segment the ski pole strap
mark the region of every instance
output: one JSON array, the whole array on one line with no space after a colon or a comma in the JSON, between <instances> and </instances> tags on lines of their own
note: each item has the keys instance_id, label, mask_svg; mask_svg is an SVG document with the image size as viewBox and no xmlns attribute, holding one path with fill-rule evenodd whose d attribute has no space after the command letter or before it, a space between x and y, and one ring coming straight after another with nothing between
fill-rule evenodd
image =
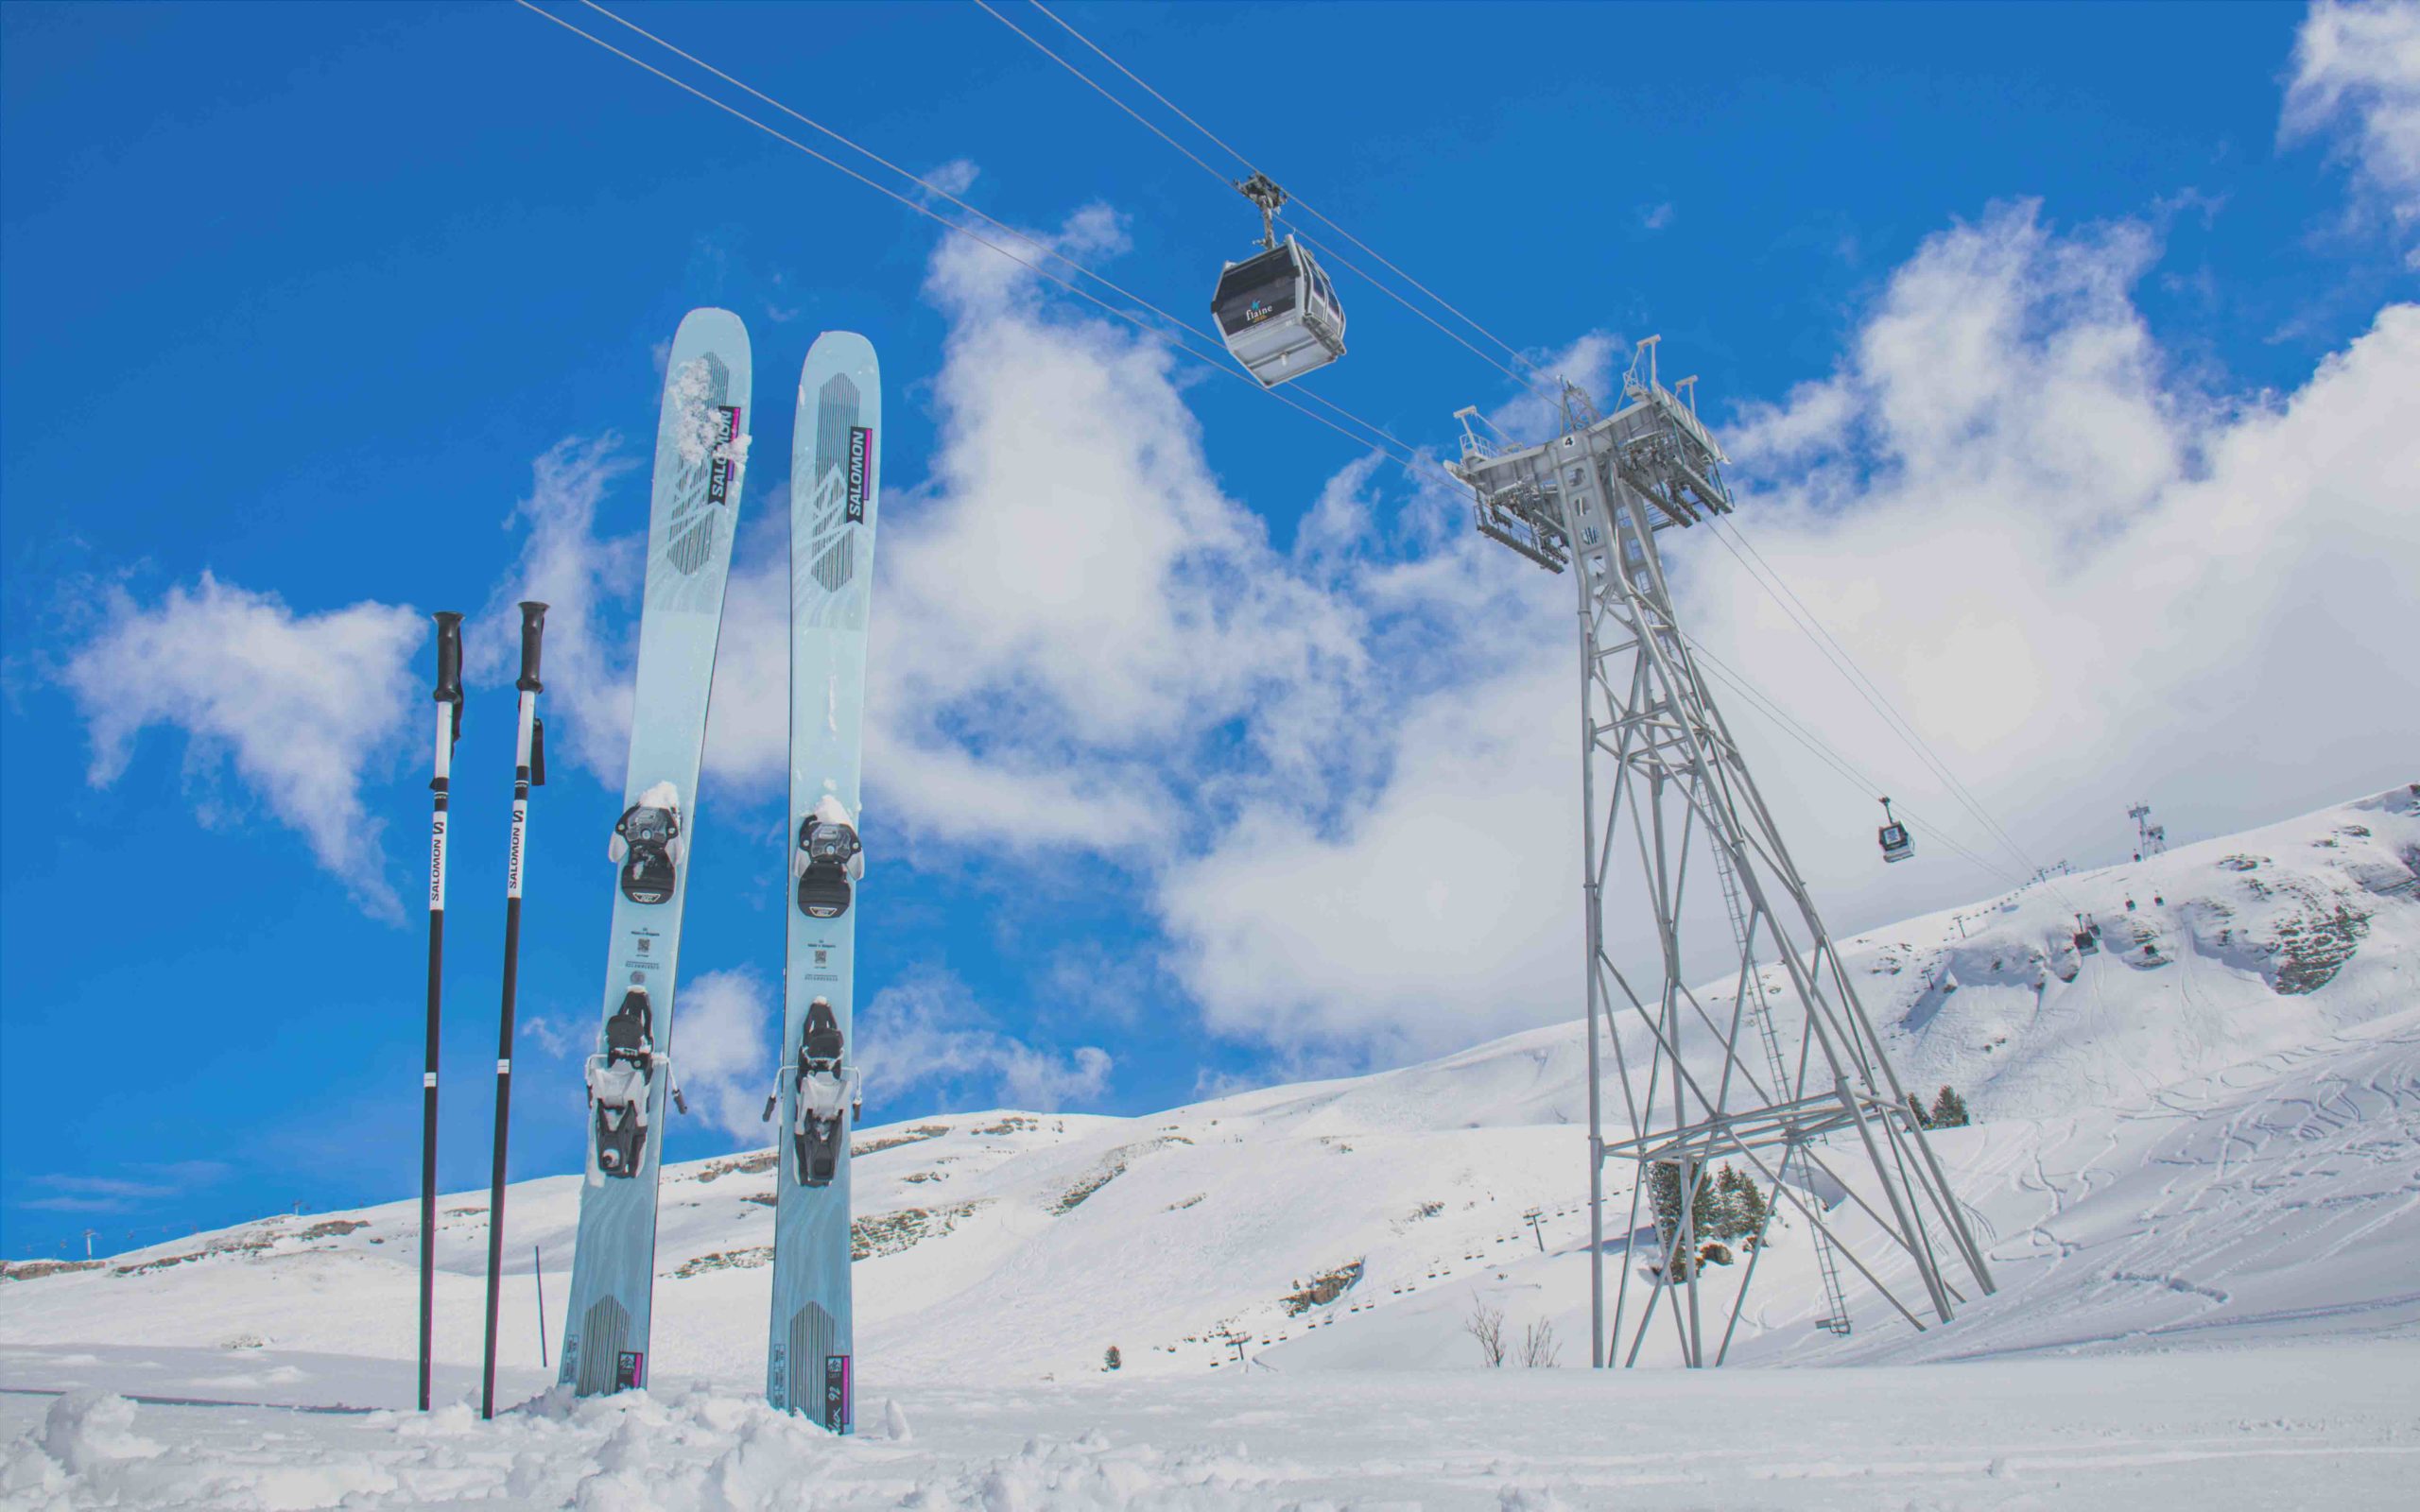
<instances>
[{"instance_id":1,"label":"ski pole strap","mask_svg":"<svg viewBox=\"0 0 2420 1512\"><path fill-rule=\"evenodd\" d=\"M450 704L453 711L453 737L458 740L463 702L461 679L462 646L460 627L463 615L453 611L438 611L432 616L436 624L438 642L438 679L433 694L434 700Z\"/></svg>"},{"instance_id":2,"label":"ski pole strap","mask_svg":"<svg viewBox=\"0 0 2420 1512\"><path fill-rule=\"evenodd\" d=\"M523 601L518 606L522 613L522 653L521 673L515 686L522 691L534 693L544 691L540 676L541 644L544 616L549 606L542 602Z\"/></svg>"}]
</instances>

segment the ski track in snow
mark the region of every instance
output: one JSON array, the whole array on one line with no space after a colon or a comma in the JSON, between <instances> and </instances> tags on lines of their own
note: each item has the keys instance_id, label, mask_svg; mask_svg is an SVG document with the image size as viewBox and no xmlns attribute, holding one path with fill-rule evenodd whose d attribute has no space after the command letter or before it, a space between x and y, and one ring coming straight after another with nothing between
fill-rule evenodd
<instances>
[{"instance_id":1,"label":"ski track in snow","mask_svg":"<svg viewBox=\"0 0 2420 1512\"><path fill-rule=\"evenodd\" d=\"M1842 944L1909 1087L1957 1086L1981 1122L1933 1136L1998 1282L1946 1327L1912 1332L1848 1274L1849 1337L1811 1328L1824 1303L1802 1219L1778 1221L1735 1349L1726 1373L1584 1371L1588 1313L1581 1035L1562 1024L1376 1076L1263 1090L1143 1118L973 1112L857 1131L860 1439L836 1440L752 1400L762 1372L771 1162L746 1154L666 1168L662 1194L653 1393L577 1404L544 1394L527 1254L541 1245L557 1335L580 1177L544 1177L514 1188L501 1400L529 1403L490 1426L473 1418L486 1234L483 1192L441 1202L438 1414L409 1415L418 1258L417 1203L271 1219L0 1286L0 1506L1160 1507L2095 1507L2392 1504L2420 1466L2420 901L2402 881L2420 853L2420 803L2399 791L2256 833L2022 891L1957 925L1946 912ZM1483 1371L1461 1324L1477 1302L1556 1330L1566 1369ZM1357 1263L1358 1277L1331 1299L1289 1308L1287 1295ZM2074 956L2072 908L2105 921L2103 954ZM1706 1266L1704 1306L1726 1308L1745 1266ZM1855 1245L1871 1223L1843 1202L1828 1217ZM1631 1208L1619 1179L1607 1191L1609 1232ZM1670 1364L1669 1335L1651 1335L1645 1365Z\"/></svg>"}]
</instances>

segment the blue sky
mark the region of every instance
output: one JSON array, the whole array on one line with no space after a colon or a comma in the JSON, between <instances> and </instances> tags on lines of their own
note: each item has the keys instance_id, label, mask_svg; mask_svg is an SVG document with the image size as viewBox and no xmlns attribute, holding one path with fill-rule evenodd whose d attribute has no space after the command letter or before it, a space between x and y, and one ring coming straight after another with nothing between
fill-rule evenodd
<instances>
[{"instance_id":1,"label":"blue sky","mask_svg":"<svg viewBox=\"0 0 2420 1512\"><path fill-rule=\"evenodd\" d=\"M578 1166L578 1045L594 1030L634 574L661 347L685 309L720 303L749 322L762 405L708 757L676 1053L702 1112L673 1128L675 1160L752 1139L781 944L779 540L794 374L820 329L871 335L890 384L861 940L871 1119L1011 1102L1134 1113L1231 1085L1384 1064L1573 1013L1566 585L1478 552L1443 493L515 6L54 6L0 9L0 469L5 780L16 819L0 859L0 1252L55 1254L91 1225L108 1248L265 1212L404 1197L416 1181L428 610L473 610L479 661L456 780L442 1174L458 1189L484 1181L512 719L502 607L532 590L559 600L546 703L555 771L533 806L514 1174ZM1357 236L1545 364L1599 387L1653 332L1735 451L1744 528L2034 861L2117 859L2129 800L2149 796L2176 834L2218 833L2411 778L2409 638L2420 88L2410 8L1066 6L1067 19ZM632 5L630 17L1188 318L1256 230L1250 208L975 7ZM1767 723L1734 715L1840 931L1989 894L2017 870L1736 570L1700 541L1675 565L1701 638L1891 791L1958 826L1993 869L1937 847L1886 877L1871 856L1872 801ZM1530 420L1503 375L1342 273L1352 354L1304 385L1415 444L1447 449L1458 406Z\"/></svg>"}]
</instances>

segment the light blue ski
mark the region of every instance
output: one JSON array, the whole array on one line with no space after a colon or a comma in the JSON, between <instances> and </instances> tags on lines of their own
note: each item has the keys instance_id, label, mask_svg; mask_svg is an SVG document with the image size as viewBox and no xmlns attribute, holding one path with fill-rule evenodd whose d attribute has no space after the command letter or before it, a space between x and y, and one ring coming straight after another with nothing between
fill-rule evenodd
<instances>
[{"instance_id":1,"label":"light blue ski","mask_svg":"<svg viewBox=\"0 0 2420 1512\"><path fill-rule=\"evenodd\" d=\"M860 730L878 486L879 376L875 353L865 337L837 331L820 336L806 359L798 394L791 486L790 850L782 1053L775 1097L778 1176L768 1394L774 1406L807 1415L837 1434L854 1429L854 1393L849 1134L856 1120L859 1081L853 1031L856 881L862 869L859 837Z\"/></svg>"},{"instance_id":2,"label":"light blue ski","mask_svg":"<svg viewBox=\"0 0 2420 1512\"><path fill-rule=\"evenodd\" d=\"M750 346L740 319L727 311L700 308L681 322L668 360L657 443L631 738L622 813L608 846L617 879L600 1034L586 1065L588 1153L559 1379L585 1396L647 1385L658 1185L680 937L690 846L697 823L696 790L752 416Z\"/></svg>"}]
</instances>

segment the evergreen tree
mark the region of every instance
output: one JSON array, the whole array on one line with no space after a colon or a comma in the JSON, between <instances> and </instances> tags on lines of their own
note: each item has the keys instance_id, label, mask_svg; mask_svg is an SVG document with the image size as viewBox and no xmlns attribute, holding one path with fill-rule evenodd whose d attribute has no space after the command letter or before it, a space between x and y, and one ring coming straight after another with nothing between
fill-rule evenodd
<instances>
[{"instance_id":1,"label":"evergreen tree","mask_svg":"<svg viewBox=\"0 0 2420 1512\"><path fill-rule=\"evenodd\" d=\"M1754 1179L1743 1177L1738 1197L1742 1217L1742 1238L1751 1246L1760 1244L1771 1215L1769 1205Z\"/></svg>"},{"instance_id":2,"label":"evergreen tree","mask_svg":"<svg viewBox=\"0 0 2420 1512\"><path fill-rule=\"evenodd\" d=\"M1681 1174L1677 1164L1658 1161L1650 1167L1650 1209L1661 1241L1668 1248L1678 1227L1681 1208Z\"/></svg>"},{"instance_id":3,"label":"evergreen tree","mask_svg":"<svg viewBox=\"0 0 2420 1512\"><path fill-rule=\"evenodd\" d=\"M1687 1279L1689 1256L1678 1248L1681 1225L1683 1175L1678 1162L1656 1162L1650 1169L1650 1204L1658 1233L1659 1252L1670 1251L1673 1257L1666 1279L1678 1283ZM1700 1166L1689 1216L1690 1236L1701 1246L1716 1236L1723 1223L1721 1203L1707 1172Z\"/></svg>"},{"instance_id":4,"label":"evergreen tree","mask_svg":"<svg viewBox=\"0 0 2420 1512\"><path fill-rule=\"evenodd\" d=\"M1931 1121L1918 1095L1911 1091L1906 1094L1907 1105L1918 1129L1931 1127Z\"/></svg>"},{"instance_id":5,"label":"evergreen tree","mask_svg":"<svg viewBox=\"0 0 2420 1512\"><path fill-rule=\"evenodd\" d=\"M1740 1175L1727 1161L1721 1169L1717 1181L1721 1208L1721 1221L1715 1235L1726 1241L1753 1241L1762 1229L1766 1217L1766 1204L1754 1178Z\"/></svg>"},{"instance_id":6,"label":"evergreen tree","mask_svg":"<svg viewBox=\"0 0 2420 1512\"><path fill-rule=\"evenodd\" d=\"M1969 1111L1962 1097L1949 1086L1945 1085L1940 1090L1928 1118L1928 1126L1958 1127L1968 1125L1971 1122Z\"/></svg>"}]
</instances>

